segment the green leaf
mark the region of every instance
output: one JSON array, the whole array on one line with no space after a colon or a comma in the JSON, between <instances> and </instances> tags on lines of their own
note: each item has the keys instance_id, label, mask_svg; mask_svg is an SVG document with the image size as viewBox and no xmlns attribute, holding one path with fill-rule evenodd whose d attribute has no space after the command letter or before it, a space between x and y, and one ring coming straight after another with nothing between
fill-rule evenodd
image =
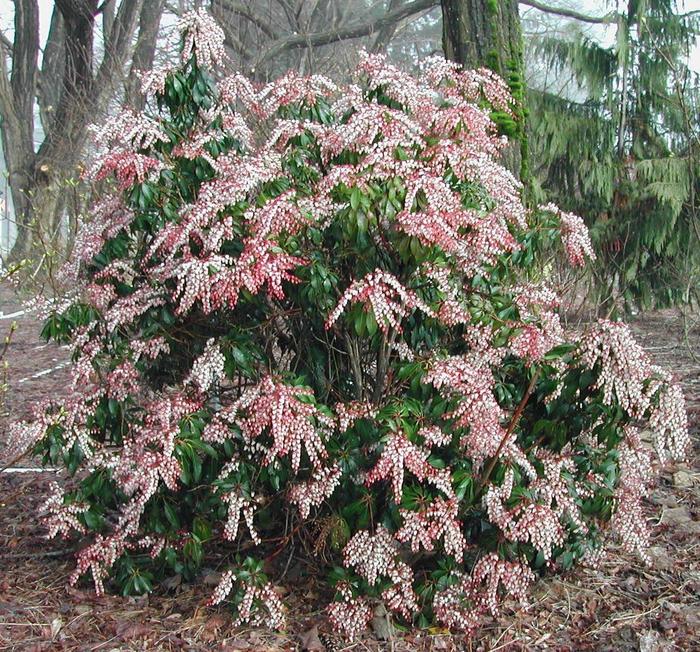
<instances>
[{"instance_id":1,"label":"green leaf","mask_svg":"<svg viewBox=\"0 0 700 652\"><path fill-rule=\"evenodd\" d=\"M164 502L164 509L165 515L167 519L173 527L177 529L180 528L180 521L174 509L168 502Z\"/></svg>"},{"instance_id":2,"label":"green leaf","mask_svg":"<svg viewBox=\"0 0 700 652\"><path fill-rule=\"evenodd\" d=\"M362 194L358 187L354 187L351 192L350 197L350 204L353 211L357 211L359 207L361 202Z\"/></svg>"}]
</instances>

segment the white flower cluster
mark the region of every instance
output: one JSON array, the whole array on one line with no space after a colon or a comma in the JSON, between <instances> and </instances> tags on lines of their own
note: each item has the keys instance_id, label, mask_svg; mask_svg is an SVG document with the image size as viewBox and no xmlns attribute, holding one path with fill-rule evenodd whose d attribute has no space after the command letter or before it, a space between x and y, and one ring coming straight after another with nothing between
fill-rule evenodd
<instances>
[{"instance_id":1,"label":"white flower cluster","mask_svg":"<svg viewBox=\"0 0 700 652\"><path fill-rule=\"evenodd\" d=\"M79 552L76 557L76 567L68 580L72 586L78 581L81 575L90 570L94 581L95 591L98 596L104 594L104 581L108 576L110 568L126 549L125 538L122 533L105 537L97 535L94 542Z\"/></svg>"},{"instance_id":2,"label":"white flower cluster","mask_svg":"<svg viewBox=\"0 0 700 652\"><path fill-rule=\"evenodd\" d=\"M387 608L408 620L419 610L418 599L412 585L414 577L412 569L406 563L398 562L389 570L389 577L393 584L382 592L382 597L386 604Z\"/></svg>"},{"instance_id":3,"label":"white flower cluster","mask_svg":"<svg viewBox=\"0 0 700 652\"><path fill-rule=\"evenodd\" d=\"M314 469L312 476L309 480L293 485L289 492L289 498L291 502L298 505L300 514L303 519L308 518L312 507L316 507L322 504L324 500L330 497L337 486L339 485L342 473L339 465L337 463L329 467L322 467Z\"/></svg>"},{"instance_id":4,"label":"white flower cluster","mask_svg":"<svg viewBox=\"0 0 700 652\"><path fill-rule=\"evenodd\" d=\"M341 599L328 604L327 610L331 624L349 640L354 640L366 629L372 617L373 612L366 599L362 597L354 597L350 586L346 583L339 583L337 590L341 595Z\"/></svg>"},{"instance_id":5,"label":"white flower cluster","mask_svg":"<svg viewBox=\"0 0 700 652\"><path fill-rule=\"evenodd\" d=\"M92 128L94 132L94 139L97 145L107 147L123 147L126 151L150 148L156 142L168 142L169 139L157 121L142 113L134 113L130 108L125 108L109 120L100 128Z\"/></svg>"},{"instance_id":6,"label":"white flower cluster","mask_svg":"<svg viewBox=\"0 0 700 652\"><path fill-rule=\"evenodd\" d=\"M49 489L50 495L43 505L40 511L45 513L42 520L48 529L47 538L53 538L60 533L62 537L67 538L72 529L84 535L86 530L77 517L88 510L90 506L84 503L72 502L65 503L65 494L57 482L52 482Z\"/></svg>"},{"instance_id":7,"label":"white flower cluster","mask_svg":"<svg viewBox=\"0 0 700 652\"><path fill-rule=\"evenodd\" d=\"M651 560L647 552L650 540L649 526L643 511L642 499L647 495L649 486L654 476L649 451L645 449L638 429L628 425L625 429L625 440L620 444L618 461L620 472L619 482L614 492L615 505L611 523L612 531L620 540L624 549L629 552L637 552L643 561L650 565Z\"/></svg>"},{"instance_id":8,"label":"white flower cluster","mask_svg":"<svg viewBox=\"0 0 700 652\"><path fill-rule=\"evenodd\" d=\"M236 571L228 570L222 576L217 586L209 599L208 604L213 605L220 604L229 596L236 582L240 581L243 587L243 596L237 607L238 615L233 624L234 628L247 623L253 626L263 625L273 629L281 629L286 621L284 607L274 589L270 583L258 584L254 580L248 581L239 580Z\"/></svg>"},{"instance_id":9,"label":"white flower cluster","mask_svg":"<svg viewBox=\"0 0 700 652\"><path fill-rule=\"evenodd\" d=\"M346 289L336 307L331 311L326 322L326 328L329 329L337 320L349 303L357 301L364 301L371 307L379 328L386 331L391 327L400 332L401 328L401 321L412 309L417 308L430 316L436 316L432 309L426 304L412 291L406 288L391 273L377 269L361 280L355 281Z\"/></svg>"},{"instance_id":10,"label":"white flower cluster","mask_svg":"<svg viewBox=\"0 0 700 652\"><path fill-rule=\"evenodd\" d=\"M245 520L252 539L255 544L260 544L261 540L254 526L253 519L255 509L254 496L246 497L240 489L237 491L233 491L226 493L221 496L221 500L228 504L227 518L224 528L224 538L229 541L234 541L238 533L241 513Z\"/></svg>"},{"instance_id":11,"label":"white flower cluster","mask_svg":"<svg viewBox=\"0 0 700 652\"><path fill-rule=\"evenodd\" d=\"M505 509L504 502L510 497L513 486L513 471L509 470L503 483L500 487L491 486L484 499L490 521L499 527L507 538L513 541L528 542L541 552L545 560L551 560L554 547L563 544L565 532L560 519L561 506L553 507L552 500L556 492L552 491L545 492L541 483L535 483L535 489L544 494L549 494L547 504L539 503L534 500L523 498L513 509Z\"/></svg>"},{"instance_id":12,"label":"white flower cluster","mask_svg":"<svg viewBox=\"0 0 700 652\"><path fill-rule=\"evenodd\" d=\"M142 94L147 97L155 96L157 94L163 94L165 90L165 85L167 78L172 72L173 68L166 66L159 66L149 70L137 71L136 74L141 84L140 89Z\"/></svg>"},{"instance_id":13,"label":"white flower cluster","mask_svg":"<svg viewBox=\"0 0 700 652\"><path fill-rule=\"evenodd\" d=\"M343 562L345 567L354 568L371 585L375 585L380 578L387 576L395 564L397 552L397 543L386 528L379 526L373 536L366 530L360 530L352 537L343 550Z\"/></svg>"},{"instance_id":14,"label":"white flower cluster","mask_svg":"<svg viewBox=\"0 0 700 652\"><path fill-rule=\"evenodd\" d=\"M209 13L204 8L186 12L179 21L178 28L185 40L181 54L181 60L185 65L193 55L196 57L197 65L204 68L210 68L226 62L226 55L224 45L225 35L223 30Z\"/></svg>"},{"instance_id":15,"label":"white flower cluster","mask_svg":"<svg viewBox=\"0 0 700 652\"><path fill-rule=\"evenodd\" d=\"M677 460L682 460L686 458L691 448L691 443L688 426L688 418L685 400L681 386L672 383L659 393L659 406L652 410L650 421L650 426L654 434L654 444L660 460L663 464L670 459Z\"/></svg>"},{"instance_id":16,"label":"white flower cluster","mask_svg":"<svg viewBox=\"0 0 700 652\"><path fill-rule=\"evenodd\" d=\"M603 400L608 404L613 404L615 398L633 419L648 416L650 425L654 432L656 449L661 463L666 462L669 458L679 460L684 459L690 447L687 415L684 398L681 388L673 382L669 374L651 363L647 354L634 339L628 327L621 322L601 320L586 332L581 342L581 360L590 369L599 368L597 384L603 391Z\"/></svg>"},{"instance_id":17,"label":"white flower cluster","mask_svg":"<svg viewBox=\"0 0 700 652\"><path fill-rule=\"evenodd\" d=\"M185 381L185 384L195 384L203 392L207 392L211 387L216 385L224 376L225 358L219 347L217 340L211 337L207 342L203 352L194 362L190 373Z\"/></svg>"},{"instance_id":18,"label":"white flower cluster","mask_svg":"<svg viewBox=\"0 0 700 652\"><path fill-rule=\"evenodd\" d=\"M457 575L457 581L446 589L437 592L434 597L433 608L437 619L450 628L460 629L470 633L477 629L483 622L485 614L489 612L495 616L500 612L501 593L514 598L521 604L527 605L527 590L535 579L535 575L525 562L511 562L500 559L496 553L490 553L480 559L474 567L471 576Z\"/></svg>"}]
</instances>

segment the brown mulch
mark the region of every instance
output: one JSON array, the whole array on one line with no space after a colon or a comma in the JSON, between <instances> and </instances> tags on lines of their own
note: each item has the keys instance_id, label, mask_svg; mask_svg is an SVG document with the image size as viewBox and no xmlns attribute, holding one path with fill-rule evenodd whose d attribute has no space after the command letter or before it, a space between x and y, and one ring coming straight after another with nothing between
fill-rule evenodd
<instances>
[{"instance_id":1,"label":"brown mulch","mask_svg":"<svg viewBox=\"0 0 700 652\"><path fill-rule=\"evenodd\" d=\"M639 339L659 364L672 369L685 388L695 448L688 463L667 468L647 504L647 512L655 527L651 552L653 564L646 568L637 558L616 552L597 570L579 569L560 577L543 577L535 587L531 609L508 613L483 628L471 641L435 630L404 633L381 627L382 618L363 640L335 647L321 611L320 588L293 563L288 570L284 601L289 610L289 628L283 633L233 627L231 616L224 610L203 606L217 578L214 567L205 572L203 581L191 585L174 582L141 599L111 595L97 597L87 582L70 589L66 583L73 569L73 543L45 539L43 529L35 517L56 472L0 473L0 650L91 650L250 650L390 650L398 652L413 650L599 650L657 652L669 650L700 650L700 452L697 445L700 422L700 358L698 330L686 337L676 312L666 311L646 315L631 322ZM0 339L6 336L13 321L18 323L5 356L9 366L0 437L0 467L4 466L2 444L9 419L28 416L33 405L47 396L59 396L68 391L67 350L38 340L39 326L33 316L25 314L12 319L0 319ZM9 290L0 287L0 318L22 309ZM25 459L14 466L37 466ZM279 564L284 567L288 558L284 553Z\"/></svg>"}]
</instances>

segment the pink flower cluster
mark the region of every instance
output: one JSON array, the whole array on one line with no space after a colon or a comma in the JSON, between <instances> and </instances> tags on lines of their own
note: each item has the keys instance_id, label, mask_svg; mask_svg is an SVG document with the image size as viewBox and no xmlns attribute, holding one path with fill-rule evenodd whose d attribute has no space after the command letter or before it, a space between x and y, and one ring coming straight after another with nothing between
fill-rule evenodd
<instances>
[{"instance_id":1,"label":"pink flower cluster","mask_svg":"<svg viewBox=\"0 0 700 652\"><path fill-rule=\"evenodd\" d=\"M318 468L327 455L323 442L323 437L334 428L335 422L312 404L307 402L302 402L298 397L312 397L313 393L309 388L288 386L268 376L258 384L245 390L236 402L217 416L231 423L238 423L245 439L254 440L266 431L272 439L272 445L266 456L265 464L269 464L278 456L291 455L291 463L295 473L300 468L302 448L314 467Z\"/></svg>"},{"instance_id":2,"label":"pink flower cluster","mask_svg":"<svg viewBox=\"0 0 700 652\"><path fill-rule=\"evenodd\" d=\"M409 469L420 481L427 480L451 496L450 476L430 465L427 461L430 451L411 443L403 433L397 432L390 435L375 466L366 475L365 482L368 486L378 481L390 478L395 502L400 505L401 500L405 469Z\"/></svg>"},{"instance_id":3,"label":"pink flower cluster","mask_svg":"<svg viewBox=\"0 0 700 652\"><path fill-rule=\"evenodd\" d=\"M466 547L466 540L462 532L463 526L458 517L458 501L453 497L447 500L438 497L424 510L417 512L401 509L400 513L404 520L402 527L396 532L396 539L401 542L409 543L412 551L417 552L422 548L427 551L432 551L434 547L434 542L442 537L444 551L455 558L458 562L462 561L464 551Z\"/></svg>"},{"instance_id":4,"label":"pink flower cluster","mask_svg":"<svg viewBox=\"0 0 700 652\"><path fill-rule=\"evenodd\" d=\"M511 348L514 354L533 362L540 360L550 350L564 341L564 331L557 310L559 303L559 299L551 289L545 286L536 286L529 284L524 286L513 288L514 302L518 308L521 321L513 325L521 329L511 341Z\"/></svg>"},{"instance_id":5,"label":"pink flower cluster","mask_svg":"<svg viewBox=\"0 0 700 652\"><path fill-rule=\"evenodd\" d=\"M145 155L133 152L117 151L104 155L94 176L96 181L102 181L114 173L120 189L126 189L131 187L136 183L143 183L153 173L165 169L164 164L158 159Z\"/></svg>"},{"instance_id":6,"label":"pink flower cluster","mask_svg":"<svg viewBox=\"0 0 700 652\"><path fill-rule=\"evenodd\" d=\"M351 428L357 419L371 419L376 415L377 409L376 407L367 402L354 401L347 403L338 403L333 407L338 420L338 426L341 433Z\"/></svg>"},{"instance_id":7,"label":"pink flower cluster","mask_svg":"<svg viewBox=\"0 0 700 652\"><path fill-rule=\"evenodd\" d=\"M337 305L329 315L325 325L328 330L337 320L350 302L363 301L372 309L379 328L385 331L391 328L401 332L401 321L412 309L417 308L430 316L436 316L431 308L426 304L412 291L406 288L390 273L378 269L358 281L354 281L343 294Z\"/></svg>"},{"instance_id":8,"label":"pink flower cluster","mask_svg":"<svg viewBox=\"0 0 700 652\"><path fill-rule=\"evenodd\" d=\"M423 382L443 390L446 395L455 395L460 399L457 407L447 416L454 420L455 427L470 430L463 439L463 447L477 464L495 453L507 433L500 423L505 416L493 393L494 382L493 375L487 363L479 353L434 360L428 372L423 378Z\"/></svg>"},{"instance_id":9,"label":"pink flower cluster","mask_svg":"<svg viewBox=\"0 0 700 652\"><path fill-rule=\"evenodd\" d=\"M336 464L329 467L321 467L314 470L310 479L295 485L289 490L289 498L291 502L298 505L300 514L303 519L308 518L312 507L320 506L324 500L330 497L337 486L339 485L342 473L340 467Z\"/></svg>"},{"instance_id":10,"label":"pink flower cluster","mask_svg":"<svg viewBox=\"0 0 700 652\"><path fill-rule=\"evenodd\" d=\"M563 211L553 204L539 207L541 210L555 214L560 219L562 237L569 260L572 266L581 266L585 265L585 259L594 260L596 258L587 228L581 217Z\"/></svg>"}]
</instances>

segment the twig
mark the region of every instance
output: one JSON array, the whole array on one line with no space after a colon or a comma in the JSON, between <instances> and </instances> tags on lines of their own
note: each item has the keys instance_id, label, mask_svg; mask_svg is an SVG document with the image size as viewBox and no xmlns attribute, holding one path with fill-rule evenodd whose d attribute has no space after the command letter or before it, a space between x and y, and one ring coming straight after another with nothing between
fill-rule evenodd
<instances>
[{"instance_id":1,"label":"twig","mask_svg":"<svg viewBox=\"0 0 700 652\"><path fill-rule=\"evenodd\" d=\"M76 548L70 548L70 549L39 552L33 553L24 553L0 554L0 560L19 559L41 558L48 557L61 557L69 554L75 552Z\"/></svg>"},{"instance_id":2,"label":"twig","mask_svg":"<svg viewBox=\"0 0 700 652\"><path fill-rule=\"evenodd\" d=\"M13 466L22 459L29 453L29 449L24 451L11 460L7 464L0 468L0 473L4 472L4 471Z\"/></svg>"},{"instance_id":3,"label":"twig","mask_svg":"<svg viewBox=\"0 0 700 652\"><path fill-rule=\"evenodd\" d=\"M521 401L517 407L512 417L505 434L501 440L497 449L483 477L479 487L479 491L483 490L489 479L498 460L502 450L514 430L533 391L541 371L538 367L531 380Z\"/></svg>"}]
</instances>

